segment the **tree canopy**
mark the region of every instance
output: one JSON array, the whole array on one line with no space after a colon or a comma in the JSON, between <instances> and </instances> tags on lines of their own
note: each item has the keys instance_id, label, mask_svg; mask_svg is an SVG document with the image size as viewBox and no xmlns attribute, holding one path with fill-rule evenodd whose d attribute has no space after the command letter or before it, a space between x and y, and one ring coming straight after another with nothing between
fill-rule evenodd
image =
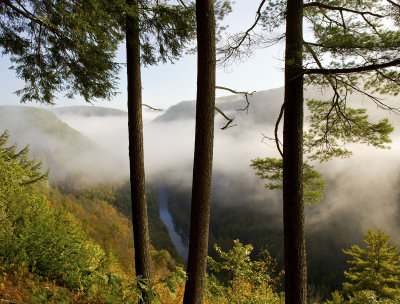
<instances>
[{"instance_id":1,"label":"tree canopy","mask_svg":"<svg viewBox=\"0 0 400 304\"><path fill-rule=\"evenodd\" d=\"M365 237L364 242L366 247L362 248L357 245L352 245L351 248L342 251L351 258L348 262L352 267L344 273L347 280L343 285L343 289L347 293L355 292L365 290L373 291L380 298L389 298L394 299L400 297L400 252L397 245L390 245L390 236L383 231L379 230L378 231L368 230L364 235Z\"/></svg>"}]
</instances>

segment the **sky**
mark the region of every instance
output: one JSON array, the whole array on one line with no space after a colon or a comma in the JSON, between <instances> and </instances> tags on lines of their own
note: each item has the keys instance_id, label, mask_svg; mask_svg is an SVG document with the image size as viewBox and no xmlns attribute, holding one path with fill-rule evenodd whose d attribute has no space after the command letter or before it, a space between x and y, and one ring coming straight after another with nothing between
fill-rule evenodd
<instances>
[{"instance_id":1,"label":"sky","mask_svg":"<svg viewBox=\"0 0 400 304\"><path fill-rule=\"evenodd\" d=\"M142 68L143 103L159 108L165 109L172 105L185 100L195 100L196 94L196 55L185 55L182 59L175 63ZM259 49L246 61L233 64L227 68L217 68L217 85L230 88L239 91L257 91L280 87L283 83L282 61L284 50L284 45L276 45L267 49ZM229 25L229 32L235 33L246 30L254 21L259 4L259 0L249 0L245 1L238 1L232 5L233 11L222 23ZM24 86L23 82L15 76L14 71L8 69L11 64L8 57L4 56L0 58L0 105L19 105L19 98L14 92ZM96 102L95 105L111 107L126 110L126 68L120 71L119 94L110 101L104 101ZM82 98L77 97L73 100L69 100L61 94L56 102L56 106L79 105L85 104ZM117 62L125 62L125 50L122 44L117 57ZM228 91L217 90L216 97L231 95ZM36 107L40 105L33 103Z\"/></svg>"}]
</instances>

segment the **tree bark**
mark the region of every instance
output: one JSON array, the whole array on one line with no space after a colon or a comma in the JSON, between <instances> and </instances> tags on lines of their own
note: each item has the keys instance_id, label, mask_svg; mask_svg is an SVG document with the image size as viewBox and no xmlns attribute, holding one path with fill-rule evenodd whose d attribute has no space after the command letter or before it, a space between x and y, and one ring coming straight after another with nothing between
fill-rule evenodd
<instances>
[{"instance_id":1,"label":"tree bark","mask_svg":"<svg viewBox=\"0 0 400 304\"><path fill-rule=\"evenodd\" d=\"M305 228L304 204L303 199L303 179L302 174L303 152L303 84L302 51L303 38L302 34L303 0L288 0L287 4L286 33L285 76L285 102L283 140L283 207L284 229L284 250L285 272L285 304L306 304L307 293L306 286L307 282L306 271Z\"/></svg>"},{"instance_id":2,"label":"tree bark","mask_svg":"<svg viewBox=\"0 0 400 304\"><path fill-rule=\"evenodd\" d=\"M199 304L203 303L203 298L208 250L210 208L213 152L214 128L215 86L215 71L216 67L215 48L215 24L213 2L212 0L197 0L196 5L197 35L198 49L196 121L195 143L192 194L191 219L189 246L188 267L187 265L188 279L185 289L184 300L183 304Z\"/></svg>"},{"instance_id":3,"label":"tree bark","mask_svg":"<svg viewBox=\"0 0 400 304\"><path fill-rule=\"evenodd\" d=\"M142 279L151 280L150 260L148 220L145 187L144 157L143 140L142 105L141 82L140 55L139 22L138 16L127 16L126 21L126 43L127 65L127 82L128 104L129 155L130 165L131 201L132 199L132 216L135 252L135 264L136 276L140 276ZM127 4L134 8L138 8L138 0L127 0ZM144 299L141 303L150 303L150 300L145 290L142 290L142 295Z\"/></svg>"}]
</instances>

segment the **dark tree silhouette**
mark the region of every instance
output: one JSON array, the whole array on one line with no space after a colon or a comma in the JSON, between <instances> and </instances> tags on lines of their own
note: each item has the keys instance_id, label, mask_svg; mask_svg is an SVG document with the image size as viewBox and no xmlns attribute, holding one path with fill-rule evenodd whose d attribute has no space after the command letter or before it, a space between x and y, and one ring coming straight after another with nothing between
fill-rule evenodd
<instances>
[{"instance_id":1,"label":"dark tree silhouette","mask_svg":"<svg viewBox=\"0 0 400 304\"><path fill-rule=\"evenodd\" d=\"M193 174L191 214L188 266L187 265L188 279L185 289L184 300L184 304L199 304L203 303L203 294L205 282L206 266L208 246L210 208L213 152L214 130L215 86L215 71L216 67L215 48L215 30L214 1L210 0L197 0L196 5L197 37L198 53L196 120L194 162Z\"/></svg>"}]
</instances>

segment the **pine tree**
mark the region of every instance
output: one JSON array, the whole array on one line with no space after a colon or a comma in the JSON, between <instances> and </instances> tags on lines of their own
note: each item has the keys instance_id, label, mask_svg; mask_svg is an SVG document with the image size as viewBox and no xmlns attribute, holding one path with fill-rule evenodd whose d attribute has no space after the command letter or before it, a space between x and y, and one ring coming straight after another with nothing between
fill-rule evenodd
<instances>
[{"instance_id":1,"label":"pine tree","mask_svg":"<svg viewBox=\"0 0 400 304\"><path fill-rule=\"evenodd\" d=\"M187 267L188 279L185 289L184 299L183 304L199 304L203 303L203 298L206 274L206 267L208 251L209 224L210 214L212 169L214 134L215 85L216 61L214 0L196 0L197 41L198 51L196 113L195 144L193 174L191 212L188 265Z\"/></svg>"},{"instance_id":2,"label":"pine tree","mask_svg":"<svg viewBox=\"0 0 400 304\"><path fill-rule=\"evenodd\" d=\"M317 151L312 159L327 160L334 156L346 156L350 153L341 147L343 142L364 142L377 146L390 142L387 135L393 130L386 119L376 124L369 122L363 111L354 110L348 106L348 95L357 91L368 97L380 107L394 111L398 110L385 104L372 93L398 94L400 90L399 76L400 52L398 47L400 39L399 30L400 2L391 0L379 2L371 0L363 1L323 0L319 1L285 0L268 1L262 0L257 12L257 17L251 28L229 42L224 53L226 60L248 53L253 44L254 38L261 37L262 42L277 42L284 39L286 44L285 63L285 98L275 129L276 144L283 159L283 196L285 271L285 300L287 304L306 304L306 267L303 195L303 152ZM329 100L314 102L314 109L325 108L312 122L310 132L303 137L303 89L305 84L312 84L331 91L333 95ZM284 118L283 135L283 152L281 148L277 130L282 117ZM260 21L267 30L267 35L253 35L255 27ZM271 40L269 33L282 28L282 24L286 24L286 32ZM313 34L303 37L303 23L310 26ZM263 6L266 2L268 7L263 11Z\"/></svg>"},{"instance_id":3,"label":"pine tree","mask_svg":"<svg viewBox=\"0 0 400 304\"><path fill-rule=\"evenodd\" d=\"M0 2L0 46L4 54L9 55L14 69L18 77L25 81L25 87L17 91L21 98L21 102L34 101L49 103L53 103L57 93L65 92L67 97L71 98L77 94L83 96L86 101L98 99L110 99L115 95L117 75L120 67L115 61L115 55L119 42L123 39L118 18L123 6L124 0L106 1L97 0L59 1L43 0L27 1L9 0Z\"/></svg>"},{"instance_id":4,"label":"pine tree","mask_svg":"<svg viewBox=\"0 0 400 304\"><path fill-rule=\"evenodd\" d=\"M400 252L397 245L389 245L390 240L390 236L379 230L376 232L369 230L365 234L364 242L367 248L361 248L357 245L354 245L349 249L342 251L353 259L347 262L353 266L344 273L348 282L343 283L343 288L346 293L356 292L363 290L369 290L374 291L378 298L396 298L400 296Z\"/></svg>"}]
</instances>

